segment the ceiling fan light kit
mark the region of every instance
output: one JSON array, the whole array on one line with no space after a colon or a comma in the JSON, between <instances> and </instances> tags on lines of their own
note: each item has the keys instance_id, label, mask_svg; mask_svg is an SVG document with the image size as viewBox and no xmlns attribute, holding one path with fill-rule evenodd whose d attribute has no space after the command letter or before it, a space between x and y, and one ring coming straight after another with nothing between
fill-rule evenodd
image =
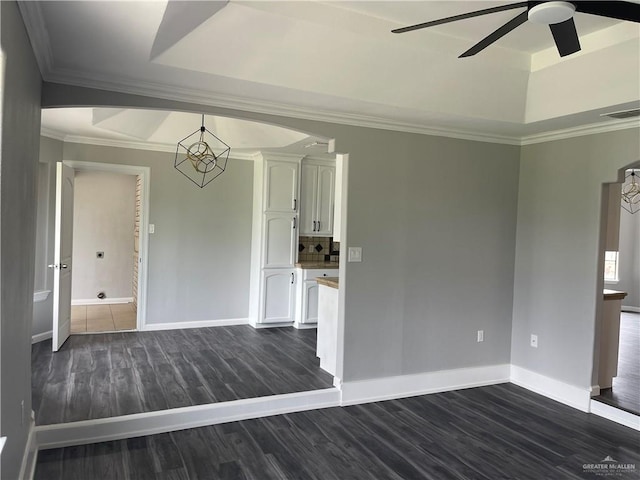
<instances>
[{"instance_id":1,"label":"ceiling fan light kit","mask_svg":"<svg viewBox=\"0 0 640 480\"><path fill-rule=\"evenodd\" d=\"M554 39L559 55L563 57L578 52L581 48L573 17L577 13L588 14L625 21L640 22L640 4L630 1L604 1L577 0L573 1L533 1L512 3L435 20L392 30L392 33L403 33L503 11L521 8L527 9L510 20L465 52L460 55L461 58L475 55L527 21L537 24L548 25Z\"/></svg>"},{"instance_id":2,"label":"ceiling fan light kit","mask_svg":"<svg viewBox=\"0 0 640 480\"><path fill-rule=\"evenodd\" d=\"M577 8L572 3L564 1L551 1L536 5L528 10L528 20L537 24L549 25L563 22L572 18Z\"/></svg>"}]
</instances>

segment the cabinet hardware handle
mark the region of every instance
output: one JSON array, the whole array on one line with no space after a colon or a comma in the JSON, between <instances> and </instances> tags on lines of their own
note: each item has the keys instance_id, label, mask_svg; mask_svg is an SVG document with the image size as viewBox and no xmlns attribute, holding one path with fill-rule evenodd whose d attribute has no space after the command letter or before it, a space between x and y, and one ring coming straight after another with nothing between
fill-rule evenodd
<instances>
[{"instance_id":1,"label":"cabinet hardware handle","mask_svg":"<svg viewBox=\"0 0 640 480\"><path fill-rule=\"evenodd\" d=\"M57 267L57 265L55 264L52 264L48 265L48 268L52 269L56 269Z\"/></svg>"},{"instance_id":2,"label":"cabinet hardware handle","mask_svg":"<svg viewBox=\"0 0 640 480\"><path fill-rule=\"evenodd\" d=\"M313 230L315 233L316 229L316 221L313 221Z\"/></svg>"},{"instance_id":3,"label":"cabinet hardware handle","mask_svg":"<svg viewBox=\"0 0 640 480\"><path fill-rule=\"evenodd\" d=\"M63 264L59 267L62 269L67 269L68 267L68 265L67 264Z\"/></svg>"},{"instance_id":4,"label":"cabinet hardware handle","mask_svg":"<svg viewBox=\"0 0 640 480\"><path fill-rule=\"evenodd\" d=\"M317 231L320 232L320 221L317 221Z\"/></svg>"},{"instance_id":5,"label":"cabinet hardware handle","mask_svg":"<svg viewBox=\"0 0 640 480\"><path fill-rule=\"evenodd\" d=\"M291 284L295 284L294 283L295 276L294 273L291 273Z\"/></svg>"},{"instance_id":6,"label":"cabinet hardware handle","mask_svg":"<svg viewBox=\"0 0 640 480\"><path fill-rule=\"evenodd\" d=\"M293 217L293 227L295 230L296 226L296 217Z\"/></svg>"},{"instance_id":7,"label":"cabinet hardware handle","mask_svg":"<svg viewBox=\"0 0 640 480\"><path fill-rule=\"evenodd\" d=\"M295 211L297 208L297 200L295 197L293 200L293 210Z\"/></svg>"}]
</instances>

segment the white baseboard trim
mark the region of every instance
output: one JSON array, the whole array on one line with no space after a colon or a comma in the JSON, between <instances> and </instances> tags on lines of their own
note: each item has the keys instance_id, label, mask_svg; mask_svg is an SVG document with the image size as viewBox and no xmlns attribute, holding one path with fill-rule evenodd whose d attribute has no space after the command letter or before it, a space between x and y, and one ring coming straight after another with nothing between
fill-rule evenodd
<instances>
[{"instance_id":1,"label":"white baseboard trim","mask_svg":"<svg viewBox=\"0 0 640 480\"><path fill-rule=\"evenodd\" d=\"M197 321L176 322L164 323L146 323L141 329L141 331L171 330L180 329L203 328L209 327L224 326L245 325L249 324L249 320L246 318L237 318L235 319L203 320Z\"/></svg>"},{"instance_id":2,"label":"white baseboard trim","mask_svg":"<svg viewBox=\"0 0 640 480\"><path fill-rule=\"evenodd\" d=\"M511 364L511 376L510 381L517 385L572 407L588 413L591 393L590 388L582 388L572 385L563 382Z\"/></svg>"},{"instance_id":3,"label":"white baseboard trim","mask_svg":"<svg viewBox=\"0 0 640 480\"><path fill-rule=\"evenodd\" d=\"M85 299L72 299L71 304L72 306L85 305L114 304L118 304L133 303L133 297L116 297L112 298L99 299L97 298Z\"/></svg>"},{"instance_id":4,"label":"white baseboard trim","mask_svg":"<svg viewBox=\"0 0 640 480\"><path fill-rule=\"evenodd\" d=\"M149 435L268 416L340 406L340 390L333 388L319 390L279 395L187 407L108 418L34 427L39 448L46 449L108 441Z\"/></svg>"},{"instance_id":5,"label":"white baseboard trim","mask_svg":"<svg viewBox=\"0 0 640 480\"><path fill-rule=\"evenodd\" d=\"M509 382L510 368L509 364L467 368L381 378L369 380L355 381L343 381L341 385L343 406L395 399L461 389L504 383Z\"/></svg>"},{"instance_id":6,"label":"white baseboard trim","mask_svg":"<svg viewBox=\"0 0 640 480\"><path fill-rule=\"evenodd\" d=\"M19 476L19 480L29 480L33 479L37 462L38 446L36 441L34 413L32 412L30 421L29 432L26 446L21 465Z\"/></svg>"},{"instance_id":7,"label":"white baseboard trim","mask_svg":"<svg viewBox=\"0 0 640 480\"><path fill-rule=\"evenodd\" d=\"M590 413L597 415L635 430L640 431L640 416L619 409L595 400L590 400Z\"/></svg>"},{"instance_id":8,"label":"white baseboard trim","mask_svg":"<svg viewBox=\"0 0 640 480\"><path fill-rule=\"evenodd\" d=\"M624 304L621 308L621 310L627 312L640 313L640 307L630 306L624 306Z\"/></svg>"},{"instance_id":9,"label":"white baseboard trim","mask_svg":"<svg viewBox=\"0 0 640 480\"><path fill-rule=\"evenodd\" d=\"M259 323L251 322L250 320L249 324L256 329L271 328L290 327L293 326L293 322L271 323Z\"/></svg>"},{"instance_id":10,"label":"white baseboard trim","mask_svg":"<svg viewBox=\"0 0 640 480\"><path fill-rule=\"evenodd\" d=\"M296 323L294 321L293 327L297 329L313 329L317 328L317 323L312 324L308 324Z\"/></svg>"},{"instance_id":11,"label":"white baseboard trim","mask_svg":"<svg viewBox=\"0 0 640 480\"><path fill-rule=\"evenodd\" d=\"M46 331L32 336L32 344L33 344L52 338L52 331Z\"/></svg>"}]
</instances>

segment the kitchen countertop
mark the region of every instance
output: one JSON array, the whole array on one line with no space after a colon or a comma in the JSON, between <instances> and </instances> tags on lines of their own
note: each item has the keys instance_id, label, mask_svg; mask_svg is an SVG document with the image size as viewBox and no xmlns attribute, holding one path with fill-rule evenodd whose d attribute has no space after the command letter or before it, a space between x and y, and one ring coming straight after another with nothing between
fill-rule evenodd
<instances>
[{"instance_id":1,"label":"kitchen countertop","mask_svg":"<svg viewBox=\"0 0 640 480\"><path fill-rule=\"evenodd\" d=\"M339 269L339 262L311 261L305 261L294 264L297 268L306 269Z\"/></svg>"},{"instance_id":2,"label":"kitchen countertop","mask_svg":"<svg viewBox=\"0 0 640 480\"><path fill-rule=\"evenodd\" d=\"M604 300L620 300L624 299L627 295L627 292L621 291L612 290L608 289L604 289L603 293L604 297Z\"/></svg>"},{"instance_id":3,"label":"kitchen countertop","mask_svg":"<svg viewBox=\"0 0 640 480\"><path fill-rule=\"evenodd\" d=\"M339 288L339 278L337 277L318 277L315 279L319 285L325 285L325 286L337 289Z\"/></svg>"}]
</instances>

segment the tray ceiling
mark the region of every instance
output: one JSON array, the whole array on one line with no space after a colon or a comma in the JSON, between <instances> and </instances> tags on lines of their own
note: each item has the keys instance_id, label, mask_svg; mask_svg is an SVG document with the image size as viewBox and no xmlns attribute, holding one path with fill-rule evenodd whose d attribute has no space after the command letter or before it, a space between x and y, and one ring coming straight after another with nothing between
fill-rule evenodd
<instances>
[{"instance_id":1,"label":"tray ceiling","mask_svg":"<svg viewBox=\"0 0 640 480\"><path fill-rule=\"evenodd\" d=\"M635 24L577 13L575 20L584 51L560 60L547 27L526 23L477 56L460 60L457 56L515 14L504 12L401 35L390 34L392 28L497 5L506 2L387 2L234 1L224 2L96 2L22 2L21 9L45 80L115 90L248 110L415 131L448 131L515 140L553 130L601 123L600 112L636 107L640 99L640 28Z\"/></svg>"}]
</instances>

